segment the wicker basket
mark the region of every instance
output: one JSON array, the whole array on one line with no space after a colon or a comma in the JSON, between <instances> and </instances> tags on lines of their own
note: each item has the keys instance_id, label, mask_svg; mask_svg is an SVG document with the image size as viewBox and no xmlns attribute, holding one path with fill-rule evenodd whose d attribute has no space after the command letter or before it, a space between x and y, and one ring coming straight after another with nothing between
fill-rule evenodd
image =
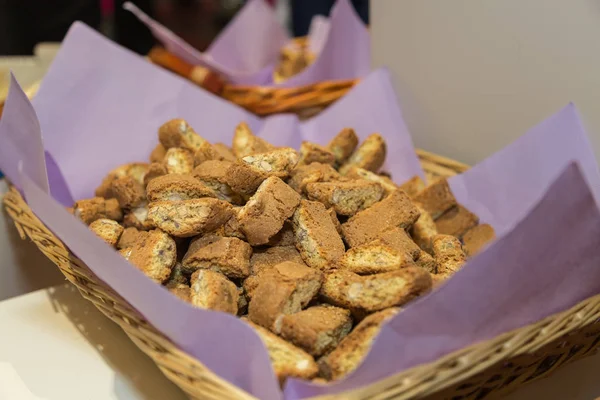
<instances>
[{"instance_id":1,"label":"wicker basket","mask_svg":"<svg viewBox=\"0 0 600 400\"><path fill-rule=\"evenodd\" d=\"M192 65L161 48L154 48L147 56L152 62L180 75L238 105L260 116L264 116L281 113L293 113L298 115L302 120L315 115L346 94L358 81L357 79L350 80L328 81L292 88L235 85L224 82L214 73L205 68ZM274 75L276 81L283 81L281 71L291 71L298 72L315 58L308 51L306 38L295 38L293 46L283 49L281 63Z\"/></svg>"},{"instance_id":2,"label":"wicker basket","mask_svg":"<svg viewBox=\"0 0 600 400\"><path fill-rule=\"evenodd\" d=\"M547 376L562 365L591 354L600 346L600 295L585 300L568 310L527 326L460 350L429 364L424 364L355 391L323 398L334 399L421 399L425 398L480 399L490 394L511 391L525 383ZM109 287L102 282L49 231L34 215L17 190L12 188L4 199L4 205L23 239L29 237L49 259L57 265L68 280L76 286L84 297L94 303L100 311L120 326L140 349L153 359L167 377L194 399L252 399L253 397L221 379L196 360L184 353L147 322L143 317ZM419 150L419 157L429 178L452 176L465 170L466 165Z\"/></svg>"}]
</instances>

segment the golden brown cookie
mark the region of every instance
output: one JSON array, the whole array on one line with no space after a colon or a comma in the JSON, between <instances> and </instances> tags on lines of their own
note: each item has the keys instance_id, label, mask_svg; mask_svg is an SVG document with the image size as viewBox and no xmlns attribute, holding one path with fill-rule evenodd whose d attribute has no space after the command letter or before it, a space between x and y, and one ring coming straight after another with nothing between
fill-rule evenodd
<instances>
[{"instance_id":1,"label":"golden brown cookie","mask_svg":"<svg viewBox=\"0 0 600 400\"><path fill-rule=\"evenodd\" d=\"M211 235L194 239L191 243L182 261L182 265L184 272L189 274L199 269L210 269L219 272L232 279L242 279L247 277L250 272L250 259L252 252L251 246L247 243L237 238Z\"/></svg>"},{"instance_id":2,"label":"golden brown cookie","mask_svg":"<svg viewBox=\"0 0 600 400\"><path fill-rule=\"evenodd\" d=\"M90 230L93 232L108 244L113 247L115 247L124 229L119 223L113 220L109 219L97 219L89 225Z\"/></svg>"},{"instance_id":3,"label":"golden brown cookie","mask_svg":"<svg viewBox=\"0 0 600 400\"><path fill-rule=\"evenodd\" d=\"M460 204L450 209L440 216L435 222L437 230L440 234L447 234L460 238L470 229L478 225L479 221L478 217Z\"/></svg>"},{"instance_id":4,"label":"golden brown cookie","mask_svg":"<svg viewBox=\"0 0 600 400\"><path fill-rule=\"evenodd\" d=\"M250 198L244 207L239 212L238 217L240 228L243 233L250 244L254 246L268 243L271 238L281 230L286 219L292 216L300 201L300 197L297 192L291 188L278 177L270 177L261 184L254 195Z\"/></svg>"},{"instance_id":5,"label":"golden brown cookie","mask_svg":"<svg viewBox=\"0 0 600 400\"><path fill-rule=\"evenodd\" d=\"M148 208L148 218L159 228L176 237L189 237L213 231L228 220L232 216L233 212L232 206L224 201L211 198L194 199L175 201L159 201L151 203Z\"/></svg>"},{"instance_id":6,"label":"golden brown cookie","mask_svg":"<svg viewBox=\"0 0 600 400\"><path fill-rule=\"evenodd\" d=\"M440 179L418 193L413 199L420 204L431 216L435 220L448 210L457 205L456 199L452 193L446 179Z\"/></svg>"},{"instance_id":7,"label":"golden brown cookie","mask_svg":"<svg viewBox=\"0 0 600 400\"><path fill-rule=\"evenodd\" d=\"M415 265L412 256L407 252L403 250L399 250L382 242L379 238L377 240L350 249L344 254L339 263L342 268L361 275L375 274L377 273L388 272Z\"/></svg>"},{"instance_id":8,"label":"golden brown cookie","mask_svg":"<svg viewBox=\"0 0 600 400\"><path fill-rule=\"evenodd\" d=\"M117 200L113 198L109 199L105 199L101 197L93 197L95 198L80 200L74 203L73 210L73 215L88 225L99 219L109 219L117 221L121 220L123 216Z\"/></svg>"},{"instance_id":9,"label":"golden brown cookie","mask_svg":"<svg viewBox=\"0 0 600 400\"><path fill-rule=\"evenodd\" d=\"M227 175L229 170L233 164L229 161L221 160L208 160L199 165L193 170L192 175L214 191L219 199L227 201L234 204L243 204L243 200L241 196L234 192L227 182Z\"/></svg>"},{"instance_id":10,"label":"golden brown cookie","mask_svg":"<svg viewBox=\"0 0 600 400\"><path fill-rule=\"evenodd\" d=\"M312 201L302 200L293 217L294 232L296 237L296 246L305 262L310 267L322 270L327 270L336 267L339 260L344 254L345 248L342 240L337 232L336 228L323 204Z\"/></svg>"},{"instance_id":11,"label":"golden brown cookie","mask_svg":"<svg viewBox=\"0 0 600 400\"><path fill-rule=\"evenodd\" d=\"M187 149L193 152L197 150L205 140L193 130L193 128L183 119L172 119L161 126L158 131L159 141L165 149L178 148L182 148Z\"/></svg>"},{"instance_id":12,"label":"golden brown cookie","mask_svg":"<svg viewBox=\"0 0 600 400\"><path fill-rule=\"evenodd\" d=\"M341 378L356 369L365 357L370 349L375 338L378 334L385 323L400 311L398 308L390 308L373 314L365 318L354 328L352 332L341 341L335 350L319 360L320 375L329 380L336 380Z\"/></svg>"},{"instance_id":13,"label":"golden brown cookie","mask_svg":"<svg viewBox=\"0 0 600 400\"><path fill-rule=\"evenodd\" d=\"M118 178L112 182L112 191L114 196L117 200L121 208L128 209L134 208L146 201L146 195L143 184L140 183L130 176L126 176L121 178Z\"/></svg>"},{"instance_id":14,"label":"golden brown cookie","mask_svg":"<svg viewBox=\"0 0 600 400\"><path fill-rule=\"evenodd\" d=\"M268 245L273 247L284 246L295 246L295 238L293 230L293 225L288 219L284 224L281 230L269 240Z\"/></svg>"},{"instance_id":15,"label":"golden brown cookie","mask_svg":"<svg viewBox=\"0 0 600 400\"><path fill-rule=\"evenodd\" d=\"M150 181L156 178L168 174L167 170L165 166L162 162L162 161L159 163L154 163L150 164L148 171L145 175L143 184L146 186L148 185Z\"/></svg>"},{"instance_id":16,"label":"golden brown cookie","mask_svg":"<svg viewBox=\"0 0 600 400\"><path fill-rule=\"evenodd\" d=\"M141 231L134 227L128 227L123 230L118 241L117 246L118 249L122 249L126 248L133 247L134 243L142 237L145 232Z\"/></svg>"},{"instance_id":17,"label":"golden brown cookie","mask_svg":"<svg viewBox=\"0 0 600 400\"><path fill-rule=\"evenodd\" d=\"M413 260L417 260L422 251L418 246L406 232L403 228L394 227L383 232L377 237L380 241L398 251L405 251L411 256Z\"/></svg>"},{"instance_id":18,"label":"golden brown cookie","mask_svg":"<svg viewBox=\"0 0 600 400\"><path fill-rule=\"evenodd\" d=\"M421 251L418 258L415 262L416 265L433 274L437 272L437 265L435 259L428 253L422 250Z\"/></svg>"},{"instance_id":19,"label":"golden brown cookie","mask_svg":"<svg viewBox=\"0 0 600 400\"><path fill-rule=\"evenodd\" d=\"M420 176L414 176L409 180L399 186L399 188L405 192L411 199L414 199L416 195L420 193L426 186L424 182Z\"/></svg>"},{"instance_id":20,"label":"golden brown cookie","mask_svg":"<svg viewBox=\"0 0 600 400\"><path fill-rule=\"evenodd\" d=\"M154 230L149 232L134 243L128 258L129 262L135 266L150 278L160 284L169 278L172 269L176 262L176 257L177 253L175 241L167 234L160 230Z\"/></svg>"},{"instance_id":21,"label":"golden brown cookie","mask_svg":"<svg viewBox=\"0 0 600 400\"><path fill-rule=\"evenodd\" d=\"M431 252L431 239L438 233L436 223L428 212L418 204L416 202L415 205L418 209L420 213L419 217L413 225L411 229L411 235L415 243L422 249L428 252Z\"/></svg>"},{"instance_id":22,"label":"golden brown cookie","mask_svg":"<svg viewBox=\"0 0 600 400\"><path fill-rule=\"evenodd\" d=\"M149 202L168 200L172 201L183 200L206 197L217 197L216 193L210 188L192 176L187 174L168 174L154 179L149 183L146 189Z\"/></svg>"},{"instance_id":23,"label":"golden brown cookie","mask_svg":"<svg viewBox=\"0 0 600 400\"><path fill-rule=\"evenodd\" d=\"M488 224L482 224L468 230L463 236L464 245L464 249L469 257L472 257L481 251L484 247L495 239L495 232L492 226Z\"/></svg>"},{"instance_id":24,"label":"golden brown cookie","mask_svg":"<svg viewBox=\"0 0 600 400\"><path fill-rule=\"evenodd\" d=\"M389 178L358 167L352 167L347 171L345 176L352 179L361 179L379 184L382 188L384 197L390 194L399 187Z\"/></svg>"},{"instance_id":25,"label":"golden brown cookie","mask_svg":"<svg viewBox=\"0 0 600 400\"><path fill-rule=\"evenodd\" d=\"M308 165L314 162L322 163L325 164L334 165L335 161L335 157L333 153L325 147L318 145L318 144L306 141L303 141L300 148L300 156L299 160L298 165Z\"/></svg>"},{"instance_id":26,"label":"golden brown cookie","mask_svg":"<svg viewBox=\"0 0 600 400\"><path fill-rule=\"evenodd\" d=\"M300 254L294 245L290 246L282 246L263 248L258 248L253 251L250 261L251 274L256 274L263 270L272 268L274 266L287 261L293 262L302 265L304 262Z\"/></svg>"},{"instance_id":27,"label":"golden brown cookie","mask_svg":"<svg viewBox=\"0 0 600 400\"><path fill-rule=\"evenodd\" d=\"M299 157L297 152L291 148L279 148L267 152L250 155L241 158L241 162L247 166L256 173L267 177L275 176L285 180L298 163Z\"/></svg>"},{"instance_id":28,"label":"golden brown cookie","mask_svg":"<svg viewBox=\"0 0 600 400\"><path fill-rule=\"evenodd\" d=\"M466 256L460 242L456 237L448 235L437 235L432 238L432 250L437 266L437 273L442 274L452 274L458 271L466 262Z\"/></svg>"},{"instance_id":29,"label":"golden brown cookie","mask_svg":"<svg viewBox=\"0 0 600 400\"><path fill-rule=\"evenodd\" d=\"M310 379L316 375L318 371L318 367L312 356L262 327L253 323L246 319L242 319L247 323L254 328L265 345L269 354L274 372L281 386L287 378L291 378Z\"/></svg>"},{"instance_id":30,"label":"golden brown cookie","mask_svg":"<svg viewBox=\"0 0 600 400\"><path fill-rule=\"evenodd\" d=\"M379 202L364 210L360 211L350 218L346 223L342 224L342 228L345 240L349 247L354 247L374 240L382 233L392 228L397 227L407 229L419 218L419 213L417 209L405 193L401 190L397 190Z\"/></svg>"},{"instance_id":31,"label":"golden brown cookie","mask_svg":"<svg viewBox=\"0 0 600 400\"><path fill-rule=\"evenodd\" d=\"M183 148L178 148L174 147L167 150L163 163L166 169L168 174L188 174L192 172L194 168L194 159L193 154L190 150Z\"/></svg>"},{"instance_id":32,"label":"golden brown cookie","mask_svg":"<svg viewBox=\"0 0 600 400\"><path fill-rule=\"evenodd\" d=\"M115 196L112 193L112 182L121 177L130 176L143 185L145 176L149 169L149 164L145 163L128 163L120 166L110 171L96 190L96 196L98 197L111 198Z\"/></svg>"},{"instance_id":33,"label":"golden brown cookie","mask_svg":"<svg viewBox=\"0 0 600 400\"><path fill-rule=\"evenodd\" d=\"M344 128L330 141L327 147L334 155L337 164L341 165L349 158L356 148L359 141L358 137L355 132L352 128Z\"/></svg>"},{"instance_id":34,"label":"golden brown cookie","mask_svg":"<svg viewBox=\"0 0 600 400\"><path fill-rule=\"evenodd\" d=\"M338 180L342 177L331 165L316 163L312 163L309 165L305 165L299 166L292 171L288 184L299 193L303 193L306 187L309 183L320 182L328 182Z\"/></svg>"},{"instance_id":35,"label":"golden brown cookie","mask_svg":"<svg viewBox=\"0 0 600 400\"><path fill-rule=\"evenodd\" d=\"M326 274L320 293L321 298L326 302L341 307L346 308L360 316L394 306L401 306L429 291L432 285L430 273L418 267L406 267L395 271L364 276L360 276L349 271L343 270L332 271Z\"/></svg>"},{"instance_id":36,"label":"golden brown cookie","mask_svg":"<svg viewBox=\"0 0 600 400\"><path fill-rule=\"evenodd\" d=\"M387 150L385 141L381 135L375 133L370 135L352 154L344 164L340 167L339 171L343 175L353 167L359 167L376 173L381 167L385 160Z\"/></svg>"},{"instance_id":37,"label":"golden brown cookie","mask_svg":"<svg viewBox=\"0 0 600 400\"><path fill-rule=\"evenodd\" d=\"M142 204L132 209L124 216L123 221L123 226L128 227L134 227L140 230L145 231L150 230L156 228L156 226L152 220L148 216L148 207L147 203L142 203Z\"/></svg>"},{"instance_id":38,"label":"golden brown cookie","mask_svg":"<svg viewBox=\"0 0 600 400\"><path fill-rule=\"evenodd\" d=\"M377 183L370 182L365 180L352 180L344 182L323 182L309 183L306 187L306 192L310 200L315 200L323 203L326 208L333 207L337 214L348 216L352 215L371 206L382 199L383 192L383 188Z\"/></svg>"},{"instance_id":39,"label":"golden brown cookie","mask_svg":"<svg viewBox=\"0 0 600 400\"><path fill-rule=\"evenodd\" d=\"M235 156L239 158L242 158L249 155L266 152L274 149L274 146L262 139L254 135L247 123L243 122L236 127L232 143L232 151Z\"/></svg>"},{"instance_id":40,"label":"golden brown cookie","mask_svg":"<svg viewBox=\"0 0 600 400\"><path fill-rule=\"evenodd\" d=\"M160 143L158 143L154 149L152 151L149 158L150 163L162 163L166 153L166 150L164 146Z\"/></svg>"},{"instance_id":41,"label":"golden brown cookie","mask_svg":"<svg viewBox=\"0 0 600 400\"><path fill-rule=\"evenodd\" d=\"M191 285L191 302L194 306L205 309L224 312L236 315L238 311L239 292L235 284L227 279L223 274L210 270L200 269L193 273L190 279Z\"/></svg>"},{"instance_id":42,"label":"golden brown cookie","mask_svg":"<svg viewBox=\"0 0 600 400\"><path fill-rule=\"evenodd\" d=\"M306 351L314 357L318 357L334 349L337 345L350 331L352 327L352 318L349 311L345 309L328 305L321 305L311 307L297 313L283 316L281 327L281 336L290 342Z\"/></svg>"}]
</instances>

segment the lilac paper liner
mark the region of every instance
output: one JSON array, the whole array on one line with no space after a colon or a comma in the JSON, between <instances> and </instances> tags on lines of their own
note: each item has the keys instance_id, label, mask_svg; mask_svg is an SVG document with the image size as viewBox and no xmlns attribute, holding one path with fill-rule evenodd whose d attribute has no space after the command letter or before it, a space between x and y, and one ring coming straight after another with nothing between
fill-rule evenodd
<instances>
[{"instance_id":1,"label":"lilac paper liner","mask_svg":"<svg viewBox=\"0 0 600 400\"><path fill-rule=\"evenodd\" d=\"M213 42L205 53L199 52L167 28L151 18L132 3L125 3L124 8L130 11L151 30L154 36L171 52L191 64L205 66L221 74L228 79L239 83L266 82L270 79L281 48L289 41L289 37L279 23L272 8L262 0L250 0Z\"/></svg>"},{"instance_id":2,"label":"lilac paper liner","mask_svg":"<svg viewBox=\"0 0 600 400\"><path fill-rule=\"evenodd\" d=\"M391 160L387 168L399 182L422 172L392 89L389 74L384 70L375 71L335 104L315 118L302 123L293 115L274 116L262 119L222 99L191 84L186 80L144 61L141 57L113 43L83 24L73 24L33 101L44 133L44 146L57 162L75 199L93 196L95 188L105 175L117 165L135 161L145 161L157 142L157 127L171 118L179 117L187 119L197 132L211 141L230 143L236 125L241 121L247 121L256 133L278 145L298 147L302 140L313 140L324 144L337 132L348 125L354 127L361 139L376 131L389 138L388 147L391 154L404 154ZM90 162L90 153L101 155ZM364 96L374 99L365 105Z\"/></svg>"},{"instance_id":3,"label":"lilac paper liner","mask_svg":"<svg viewBox=\"0 0 600 400\"><path fill-rule=\"evenodd\" d=\"M340 80L362 78L370 72L370 37L367 29L353 7L349 0L338 0L332 9L329 21L325 22L317 20L313 34L316 40L315 46L319 49L317 59L300 73L279 84L274 83L272 77L273 68L278 59L280 48L285 45L278 34L274 34L273 43L277 44L276 54L270 44L268 49L274 56L269 64L261 70L255 70L252 74L235 72L224 68L209 57L195 50L183 40L158 22L150 18L135 6L128 4L126 8L134 13L172 53L191 63L210 67L226 76L233 82L239 84L278 87L296 87L329 80ZM259 11L257 5L260 0L250 2L241 12L245 14L232 22L226 31L228 35L227 40L231 45L227 47L221 46L219 53L224 60L227 55L232 59L236 57L241 58L251 58L251 52L241 52L239 45L235 45L237 38L243 38L244 42L254 49L256 40L250 27L251 23L246 16L250 14L247 9L253 7L253 14L258 21L263 21L266 26L275 31L273 25L274 11L265 5ZM216 42L220 45L226 41L219 36ZM265 63L268 57L262 56ZM248 23L241 24L242 20Z\"/></svg>"},{"instance_id":4,"label":"lilac paper liner","mask_svg":"<svg viewBox=\"0 0 600 400\"><path fill-rule=\"evenodd\" d=\"M439 291L414 303L387 325L365 361L349 379L319 389L303 382L291 381L285 390L289 398L303 397L311 393L334 393L373 381L466 345L561 310L598 291L595 282L600 282L597 264L597 208L579 173L571 167L560 178L535 209L495 244L471 262ZM188 112L201 129L197 130L211 141L228 141L231 136L231 129L246 112L202 91L174 75L147 64L134 55L108 42L85 26L76 25L71 31L40 89L35 104L44 134L44 145L53 156L75 197L89 189L80 189L74 182L92 188L95 184L91 176L99 168L110 169L122 162L136 160L156 143L156 128L165 112ZM259 398L280 398L280 393L261 342L243 323L228 315L193 308L171 296L165 289L145 278L51 198L25 168L20 180L30 207L49 228L103 280L185 351L197 358L222 377ZM281 143L297 143L300 137L327 141L326 133L338 124L362 124L359 133L363 138L370 126L388 136L406 136L405 128L387 125L393 123L404 126L393 93L382 89L390 86L386 71L378 71L365 80L349 95L318 117L300 124L295 116L283 115L249 122L263 136ZM511 290L532 282L543 282L523 309L506 309L518 295ZM39 165L39 154L18 150L0 159L0 169L20 163ZM24 112L22 108L7 107L18 125L36 127L27 118L35 118L35 114ZM537 152L544 153L554 149L542 132L537 138ZM498 319L487 329L473 329L464 333L464 325L479 326L489 318L489 311ZM19 130L0 130L0 145L20 134ZM135 158L115 150L115 143L125 143ZM521 174L517 174L505 189L509 191L519 187ZM532 267L532 260L544 260L550 258L540 278L540 264ZM511 163L520 146L504 154L505 163ZM568 253L578 250L571 264L559 264ZM22 133L41 140L41 131ZM585 160L581 154L574 152L568 158ZM486 189L470 187L468 193L473 194ZM537 193L540 199L551 181ZM515 280L522 285L510 285L510 293L504 289ZM545 132L562 119L546 125ZM584 131L567 132L563 134L578 135ZM548 229L550 222L561 229ZM488 167L487 174L500 173ZM561 235L565 232L570 235L565 242ZM534 203L523 206L530 212ZM545 252L560 251L551 257ZM579 230L587 235L574 236ZM580 240L572 244L571 236ZM564 276L576 268L577 273Z\"/></svg>"}]
</instances>

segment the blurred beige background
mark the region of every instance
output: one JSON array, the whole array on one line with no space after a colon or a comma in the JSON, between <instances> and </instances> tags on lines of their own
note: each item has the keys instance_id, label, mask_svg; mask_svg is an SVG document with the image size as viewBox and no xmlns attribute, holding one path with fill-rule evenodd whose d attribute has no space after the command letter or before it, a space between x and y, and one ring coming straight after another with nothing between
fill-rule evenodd
<instances>
[{"instance_id":1,"label":"blurred beige background","mask_svg":"<svg viewBox=\"0 0 600 400\"><path fill-rule=\"evenodd\" d=\"M572 101L576 104L583 117L595 148L596 156L600 155L600 9L599 0L376 0L371 3L374 66L387 66L391 69L406 121L417 146L470 163L479 161L512 141L534 125Z\"/></svg>"}]
</instances>

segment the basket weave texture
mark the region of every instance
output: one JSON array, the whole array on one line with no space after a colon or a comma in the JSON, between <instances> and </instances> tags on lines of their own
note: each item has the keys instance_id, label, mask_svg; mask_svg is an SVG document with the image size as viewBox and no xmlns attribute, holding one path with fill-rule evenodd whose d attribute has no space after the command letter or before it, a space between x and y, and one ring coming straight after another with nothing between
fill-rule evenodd
<instances>
[{"instance_id":1,"label":"basket weave texture","mask_svg":"<svg viewBox=\"0 0 600 400\"><path fill-rule=\"evenodd\" d=\"M325 396L320 399L439 399L481 399L489 395L511 391L524 384L548 375L564 364L592 354L600 347L600 294L580 302L574 307L538 322L464 348L431 363L421 365L357 390L334 396ZM135 344L155 362L165 375L193 399L255 399L253 397L218 377L198 361L184 353L152 326L122 298L93 274L82 261L69 252L66 246L48 230L34 214L16 189L12 188L3 200L5 208L23 239L30 238L48 258L56 264L68 280L78 288L83 297L94 303L98 309L122 328ZM464 164L423 151L417 151L428 179L451 176L467 169Z\"/></svg>"}]
</instances>

